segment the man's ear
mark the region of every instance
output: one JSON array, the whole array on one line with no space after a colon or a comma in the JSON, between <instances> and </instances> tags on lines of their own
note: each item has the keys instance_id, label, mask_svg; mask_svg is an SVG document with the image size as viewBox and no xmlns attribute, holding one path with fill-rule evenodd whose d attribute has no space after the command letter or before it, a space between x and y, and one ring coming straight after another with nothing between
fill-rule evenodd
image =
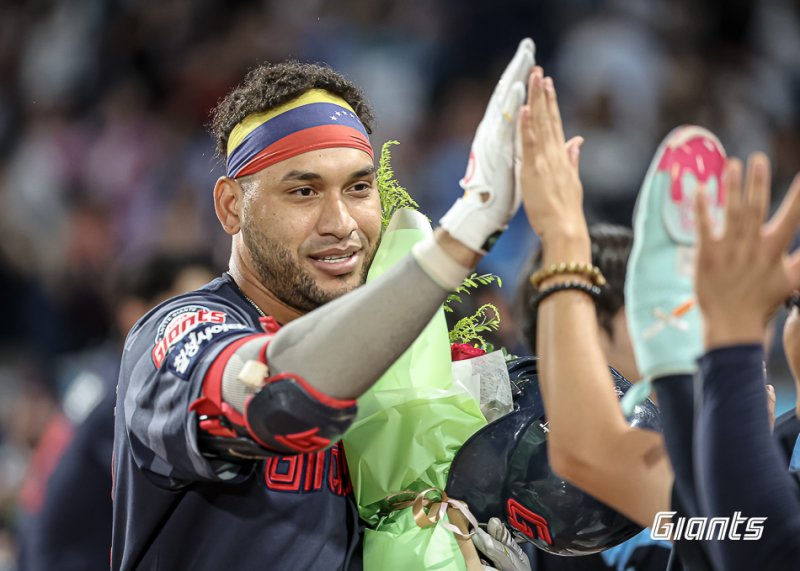
<instances>
[{"instance_id":1,"label":"man's ear","mask_svg":"<svg viewBox=\"0 0 800 571\"><path fill-rule=\"evenodd\" d=\"M237 234L241 227L241 214L243 206L243 190L240 184L234 179L227 176L222 176L216 182L214 189L214 197L215 213L225 232L231 235Z\"/></svg>"}]
</instances>

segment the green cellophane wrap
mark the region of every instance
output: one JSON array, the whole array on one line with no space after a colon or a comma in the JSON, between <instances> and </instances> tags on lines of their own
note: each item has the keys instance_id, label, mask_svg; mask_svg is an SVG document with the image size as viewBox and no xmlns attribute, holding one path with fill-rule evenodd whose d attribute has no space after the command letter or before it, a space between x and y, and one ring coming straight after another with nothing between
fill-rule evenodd
<instances>
[{"instance_id":1,"label":"green cellophane wrap","mask_svg":"<svg viewBox=\"0 0 800 571\"><path fill-rule=\"evenodd\" d=\"M419 570L466 571L466 566L453 533L440 524L423 529L416 525L410 507L389 514L375 529L366 529L364 539L364 571L393 570Z\"/></svg>"},{"instance_id":2,"label":"green cellophane wrap","mask_svg":"<svg viewBox=\"0 0 800 571\"><path fill-rule=\"evenodd\" d=\"M361 516L371 526L365 535L364 561L365 571L375 571L389 568L412 569L463 570L465 565L453 534L439 525L424 529L417 526L408 507L393 511L387 509L386 498L401 491L420 492L431 487L444 489L451 462L463 443L486 423L477 403L467 392L454 386L452 381L450 348L444 312L440 309L413 344L360 400L358 417L343 439L355 497ZM413 245L432 232L427 218L416 212L402 208L396 212L385 232L366 281L374 280L410 252Z\"/></svg>"}]
</instances>

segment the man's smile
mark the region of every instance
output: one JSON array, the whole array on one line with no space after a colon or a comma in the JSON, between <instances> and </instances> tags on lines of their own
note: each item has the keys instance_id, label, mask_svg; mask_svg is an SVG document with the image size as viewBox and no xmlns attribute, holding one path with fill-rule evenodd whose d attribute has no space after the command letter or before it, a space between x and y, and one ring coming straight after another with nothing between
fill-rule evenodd
<instances>
[{"instance_id":1,"label":"man's smile","mask_svg":"<svg viewBox=\"0 0 800 571\"><path fill-rule=\"evenodd\" d=\"M325 274L336 277L351 273L356 269L363 258L363 251L361 247L355 246L351 246L343 249L332 248L308 256L313 267Z\"/></svg>"}]
</instances>

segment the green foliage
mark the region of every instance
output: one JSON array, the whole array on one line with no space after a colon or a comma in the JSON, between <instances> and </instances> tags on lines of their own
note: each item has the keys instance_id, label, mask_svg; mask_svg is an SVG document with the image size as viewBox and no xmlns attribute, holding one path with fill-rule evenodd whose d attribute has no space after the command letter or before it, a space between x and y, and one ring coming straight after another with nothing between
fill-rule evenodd
<instances>
[{"instance_id":1,"label":"green foliage","mask_svg":"<svg viewBox=\"0 0 800 571\"><path fill-rule=\"evenodd\" d=\"M446 312L452 312L453 310L449 305L454 302L463 302L459 294L469 294L471 289L475 289L481 286L489 285L492 283L497 282L498 287L502 287L502 281L499 276L492 274L477 275L475 272L466 278L453 294L450 294L444 303L443 308Z\"/></svg>"},{"instance_id":2,"label":"green foliage","mask_svg":"<svg viewBox=\"0 0 800 571\"><path fill-rule=\"evenodd\" d=\"M450 343L478 344L481 348L489 352L494 348L484 339L481 334L482 333L498 330L500 325L500 317L498 309L492 304L483 304L472 316L465 317L458 321L450 332L449 337Z\"/></svg>"},{"instance_id":3,"label":"green foliage","mask_svg":"<svg viewBox=\"0 0 800 571\"><path fill-rule=\"evenodd\" d=\"M391 165L391 146L399 144L397 140L389 140L382 146L376 178L382 211L382 228L386 228L395 212L403 207L418 211L419 205L397 181ZM500 317L498 309L493 304L484 304L471 316L463 318L457 322L450 333L450 343L477 344L489 353L494 347L484 339L480 334L500 329ZM467 277L459 288L447 298L443 306L445 312L452 312L451 303L462 302L461 294L471 294L470 290L495 283L502 288L502 280L494 274L479 275L474 273Z\"/></svg>"},{"instance_id":4,"label":"green foliage","mask_svg":"<svg viewBox=\"0 0 800 571\"><path fill-rule=\"evenodd\" d=\"M399 144L397 140L389 140L382 147L378 170L376 175L377 185L381 203L382 213L382 226L385 230L392 216L398 209L407 208L417 211L419 206L402 186L396 180L391 164L391 146Z\"/></svg>"}]
</instances>

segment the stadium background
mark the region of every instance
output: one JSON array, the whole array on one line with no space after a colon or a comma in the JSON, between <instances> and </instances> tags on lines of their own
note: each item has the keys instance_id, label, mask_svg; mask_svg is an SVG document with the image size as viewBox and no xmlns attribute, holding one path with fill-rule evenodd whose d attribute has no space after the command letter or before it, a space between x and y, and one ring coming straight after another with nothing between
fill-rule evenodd
<instances>
[{"instance_id":1,"label":"stadium background","mask_svg":"<svg viewBox=\"0 0 800 571\"><path fill-rule=\"evenodd\" d=\"M533 0L306 0L282 1L100 0L3 0L0 11L0 571L12 570L19 498L31 452L78 379L87 384L98 371L89 363L111 335L113 287L118 273L160 252L209 255L220 272L227 262L228 241L214 217L210 191L221 169L204 126L209 108L256 63L291 58L328 63L364 86L379 119L372 144L398 139L392 159L398 178L435 221L457 195L471 138L499 72L523 35L536 39L538 61L556 80L568 133L586 136L581 165L589 220L629 224L638 185L661 138L675 125L691 121L715 130L732 156L764 149L773 160L775 204L800 164L800 0L564 0L549 2ZM472 303L489 300L501 306L503 326L494 343L519 351L511 302L519 268L536 241L519 215L481 269L501 275L505 287L478 292ZM791 408L794 396L777 334L768 368L778 389L778 412Z\"/></svg>"}]
</instances>

